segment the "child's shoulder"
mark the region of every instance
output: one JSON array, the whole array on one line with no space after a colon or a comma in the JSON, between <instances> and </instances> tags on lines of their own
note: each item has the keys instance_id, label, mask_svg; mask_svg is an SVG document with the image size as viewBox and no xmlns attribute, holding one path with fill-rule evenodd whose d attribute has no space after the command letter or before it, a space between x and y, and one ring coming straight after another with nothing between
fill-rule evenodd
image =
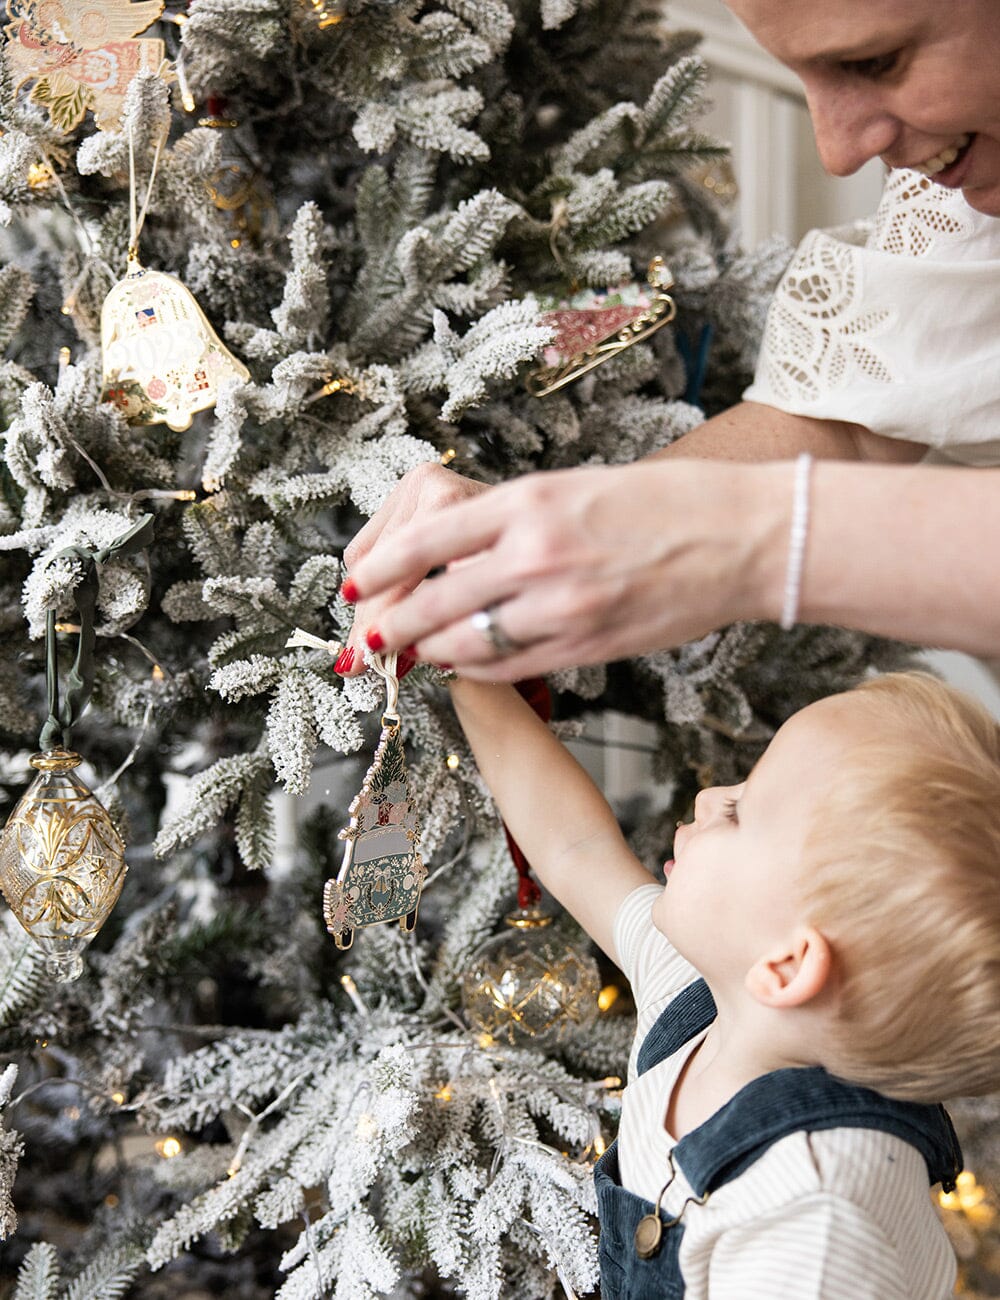
<instances>
[{"instance_id":1,"label":"child's shoulder","mask_svg":"<svg viewBox=\"0 0 1000 1300\"><path fill-rule=\"evenodd\" d=\"M927 1167L923 1156L914 1146L894 1134L881 1130L845 1126L819 1130L794 1132L775 1143L743 1176L740 1197L749 1203L793 1213L799 1205L827 1203L838 1208L838 1217L864 1219L899 1250L920 1255L944 1237L929 1194Z\"/></svg>"},{"instance_id":2,"label":"child's shoulder","mask_svg":"<svg viewBox=\"0 0 1000 1300\"><path fill-rule=\"evenodd\" d=\"M698 972L677 951L652 920L652 908L663 892L663 887L652 883L631 891L620 904L614 920L613 935L616 960L630 983L637 1005L671 990L677 990L698 977Z\"/></svg>"},{"instance_id":3,"label":"child's shoulder","mask_svg":"<svg viewBox=\"0 0 1000 1300\"><path fill-rule=\"evenodd\" d=\"M954 1254L930 1198L926 1165L920 1153L903 1139L882 1131L844 1127L818 1131L797 1131L775 1142L748 1170L713 1193L699 1213L699 1226L689 1245L720 1274L734 1270L746 1280L753 1267L769 1267L779 1258L813 1261L819 1276L850 1258L864 1261L874 1250L907 1296L915 1300L946 1295L954 1277Z\"/></svg>"}]
</instances>

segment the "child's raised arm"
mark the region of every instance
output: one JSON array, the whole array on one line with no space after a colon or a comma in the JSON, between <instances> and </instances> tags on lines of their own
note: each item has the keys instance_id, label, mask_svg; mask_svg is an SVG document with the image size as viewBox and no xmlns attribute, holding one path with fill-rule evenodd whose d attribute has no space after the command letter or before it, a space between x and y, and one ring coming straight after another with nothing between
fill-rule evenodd
<instances>
[{"instance_id":1,"label":"child's raised arm","mask_svg":"<svg viewBox=\"0 0 1000 1300\"><path fill-rule=\"evenodd\" d=\"M512 687L489 685L458 679L451 683L452 700L481 772L498 805L503 818L541 882L578 921L598 945L616 961L612 928L618 907L628 892L654 881L627 846L609 805L584 770Z\"/></svg>"}]
</instances>

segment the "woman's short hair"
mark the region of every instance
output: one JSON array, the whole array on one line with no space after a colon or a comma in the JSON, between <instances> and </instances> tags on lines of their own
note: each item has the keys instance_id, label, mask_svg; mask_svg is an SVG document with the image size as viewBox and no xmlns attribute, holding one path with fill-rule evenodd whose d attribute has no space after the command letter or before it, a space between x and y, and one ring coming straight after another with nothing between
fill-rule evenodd
<instances>
[{"instance_id":1,"label":"woman's short hair","mask_svg":"<svg viewBox=\"0 0 1000 1300\"><path fill-rule=\"evenodd\" d=\"M870 713L872 738L855 746L841 770L831 774L831 788L807 840L803 879L810 919L833 945L838 1010L830 1069L848 1079L900 1098L931 1102L1000 1089L1000 725L979 702L924 673L893 673L867 681L846 696Z\"/></svg>"}]
</instances>

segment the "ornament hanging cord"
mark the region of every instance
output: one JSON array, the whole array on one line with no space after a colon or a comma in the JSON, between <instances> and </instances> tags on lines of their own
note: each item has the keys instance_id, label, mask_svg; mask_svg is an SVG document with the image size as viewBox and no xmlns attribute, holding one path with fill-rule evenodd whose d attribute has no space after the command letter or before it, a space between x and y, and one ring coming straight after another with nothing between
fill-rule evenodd
<instances>
[{"instance_id":1,"label":"ornament hanging cord","mask_svg":"<svg viewBox=\"0 0 1000 1300\"><path fill-rule=\"evenodd\" d=\"M137 194L133 129L130 122L128 135L129 149L129 196L130 224L129 243L127 253L129 262L138 261L138 242L148 210L161 153L167 137L166 130L161 136L154 153L150 174L141 211L137 214Z\"/></svg>"},{"instance_id":2,"label":"ornament hanging cord","mask_svg":"<svg viewBox=\"0 0 1000 1300\"><path fill-rule=\"evenodd\" d=\"M398 702L399 682L396 674L397 660L397 652L391 652L385 655L373 655L371 662L371 669L385 681L387 696L386 707L383 718L383 724L399 725Z\"/></svg>"},{"instance_id":3,"label":"ornament hanging cord","mask_svg":"<svg viewBox=\"0 0 1000 1300\"><path fill-rule=\"evenodd\" d=\"M48 715L40 733L39 746L43 754L58 746L70 748L71 730L87 706L93 689L95 670L95 615L98 592L98 566L113 558L126 557L149 545L153 538L153 515L145 514L129 529L106 546L97 550L79 546L67 548L53 556L54 561L65 558L82 562L84 576L72 594L80 617L76 659L67 676L67 688L64 700L60 702L55 608L48 610L46 628L46 671Z\"/></svg>"}]
</instances>

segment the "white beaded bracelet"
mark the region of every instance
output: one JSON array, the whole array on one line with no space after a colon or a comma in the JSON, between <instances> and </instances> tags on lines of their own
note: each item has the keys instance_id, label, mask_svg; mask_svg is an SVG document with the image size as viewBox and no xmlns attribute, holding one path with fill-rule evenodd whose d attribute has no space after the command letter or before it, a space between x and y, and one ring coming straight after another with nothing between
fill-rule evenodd
<instances>
[{"instance_id":1,"label":"white beaded bracelet","mask_svg":"<svg viewBox=\"0 0 1000 1300\"><path fill-rule=\"evenodd\" d=\"M801 453L796 460L793 502L783 604L780 625L785 630L791 630L797 622L805 547L808 533L810 472L814 458L808 453Z\"/></svg>"}]
</instances>

